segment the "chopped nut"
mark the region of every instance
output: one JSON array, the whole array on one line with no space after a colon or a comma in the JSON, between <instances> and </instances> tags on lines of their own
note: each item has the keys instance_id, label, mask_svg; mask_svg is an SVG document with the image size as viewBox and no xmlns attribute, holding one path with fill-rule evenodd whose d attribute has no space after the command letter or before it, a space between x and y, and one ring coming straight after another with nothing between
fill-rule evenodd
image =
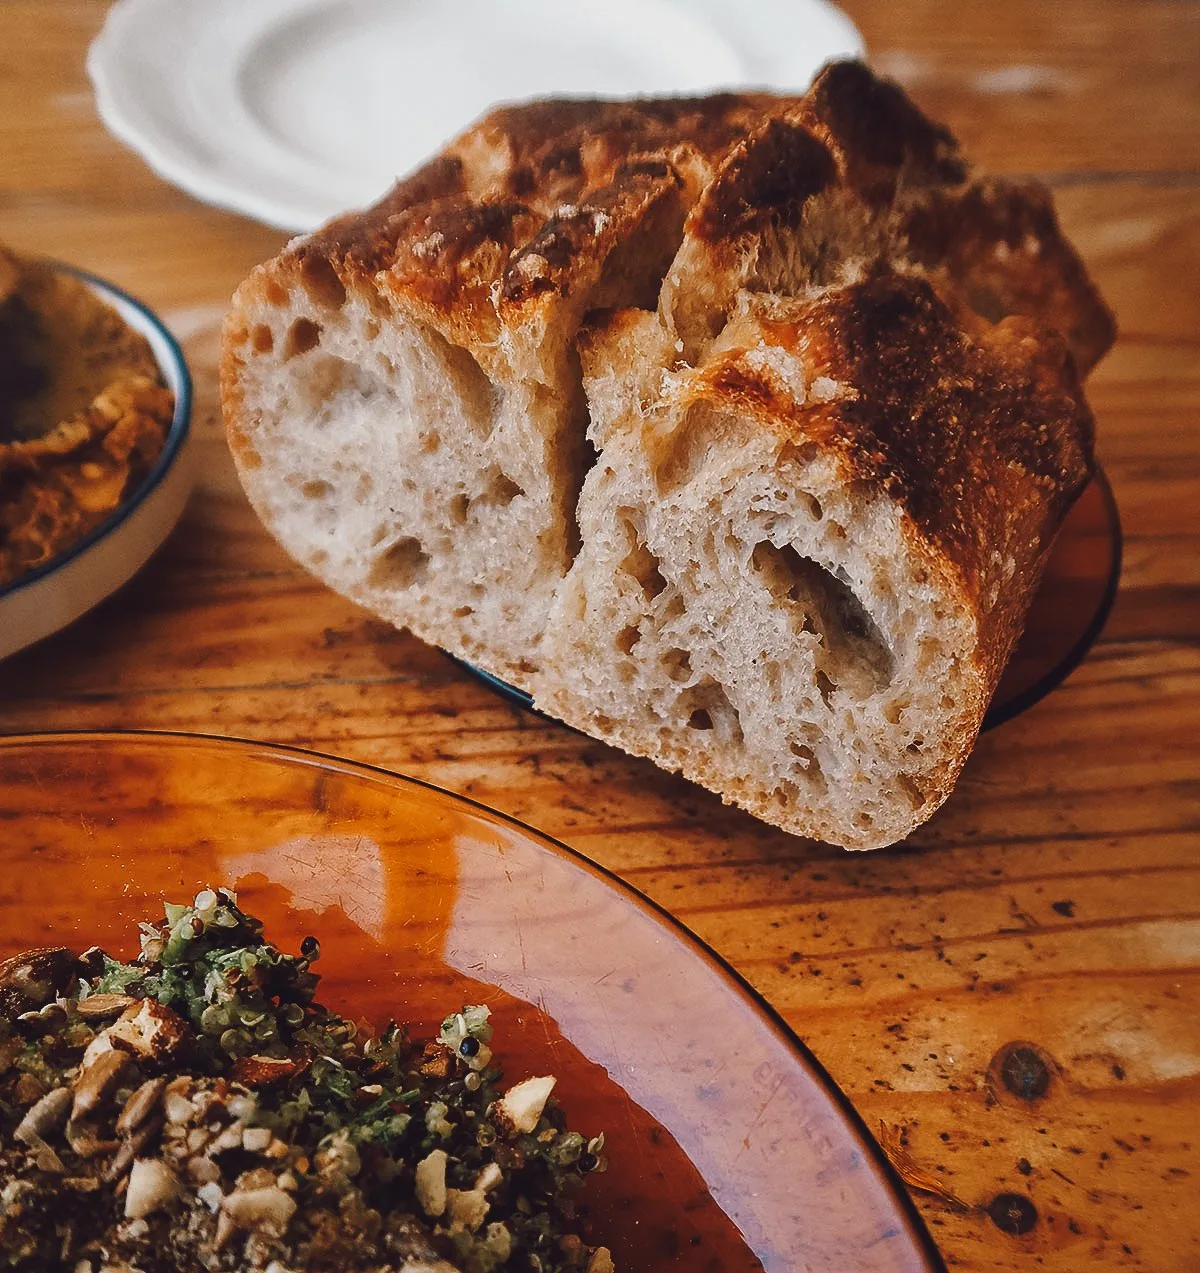
<instances>
[{"instance_id":1,"label":"chopped nut","mask_svg":"<svg viewBox=\"0 0 1200 1273\"><path fill-rule=\"evenodd\" d=\"M114 1182L120 1179L130 1168L133 1162L162 1128L161 1118L156 1115L142 1124L129 1134L120 1146L105 1171L104 1178L107 1182Z\"/></svg>"},{"instance_id":2,"label":"chopped nut","mask_svg":"<svg viewBox=\"0 0 1200 1273\"><path fill-rule=\"evenodd\" d=\"M163 1077L148 1079L136 1089L127 1100L116 1122L117 1134L125 1135L140 1126L150 1115L158 1105L167 1080Z\"/></svg>"},{"instance_id":3,"label":"chopped nut","mask_svg":"<svg viewBox=\"0 0 1200 1273\"><path fill-rule=\"evenodd\" d=\"M233 1123L223 1129L213 1138L208 1147L209 1155L216 1156L228 1150L242 1147L242 1139L243 1129L239 1124Z\"/></svg>"},{"instance_id":4,"label":"chopped nut","mask_svg":"<svg viewBox=\"0 0 1200 1273\"><path fill-rule=\"evenodd\" d=\"M133 1162L129 1175L129 1184L125 1197L124 1214L127 1219L141 1219L165 1207L180 1194L180 1183L172 1170L162 1160L140 1158Z\"/></svg>"},{"instance_id":5,"label":"chopped nut","mask_svg":"<svg viewBox=\"0 0 1200 1273\"><path fill-rule=\"evenodd\" d=\"M113 1046L127 1049L139 1057L160 1060L176 1052L188 1037L190 1031L185 1021L169 1007L151 999L143 999L127 1009L106 1032Z\"/></svg>"},{"instance_id":6,"label":"chopped nut","mask_svg":"<svg viewBox=\"0 0 1200 1273\"><path fill-rule=\"evenodd\" d=\"M44 1172L65 1173L65 1168L57 1153L44 1141L44 1136L54 1133L62 1127L68 1115L72 1099L70 1090L64 1086L51 1091L28 1110L14 1131L14 1138L27 1146L33 1151L38 1168Z\"/></svg>"},{"instance_id":7,"label":"chopped nut","mask_svg":"<svg viewBox=\"0 0 1200 1273\"><path fill-rule=\"evenodd\" d=\"M190 1087L190 1080L186 1078L172 1081L167 1087L163 1099L164 1114L168 1122L174 1124L184 1124L190 1121L195 1112L194 1106L186 1094L186 1088Z\"/></svg>"},{"instance_id":8,"label":"chopped nut","mask_svg":"<svg viewBox=\"0 0 1200 1273\"><path fill-rule=\"evenodd\" d=\"M241 1134L243 1148L252 1153L261 1153L269 1147L273 1138L273 1134L269 1128L263 1127L245 1127Z\"/></svg>"},{"instance_id":9,"label":"chopped nut","mask_svg":"<svg viewBox=\"0 0 1200 1273\"><path fill-rule=\"evenodd\" d=\"M446 1193L446 1208L450 1224L451 1231L463 1229L474 1231L482 1225L490 1206L484 1191L476 1189L465 1191L450 1189Z\"/></svg>"},{"instance_id":10,"label":"chopped nut","mask_svg":"<svg viewBox=\"0 0 1200 1273\"><path fill-rule=\"evenodd\" d=\"M238 1229L258 1229L276 1236L282 1235L298 1205L290 1195L276 1185L262 1188L236 1191L225 1196L221 1203L221 1211Z\"/></svg>"},{"instance_id":11,"label":"chopped nut","mask_svg":"<svg viewBox=\"0 0 1200 1273\"><path fill-rule=\"evenodd\" d=\"M448 1076L452 1057L440 1044L432 1041L425 1046L425 1053L420 1066L420 1072L424 1077L444 1078Z\"/></svg>"},{"instance_id":12,"label":"chopped nut","mask_svg":"<svg viewBox=\"0 0 1200 1273\"><path fill-rule=\"evenodd\" d=\"M213 1212L219 1211L223 1200L223 1195L219 1185L213 1181L200 1186L197 1190L197 1198Z\"/></svg>"},{"instance_id":13,"label":"chopped nut","mask_svg":"<svg viewBox=\"0 0 1200 1273\"><path fill-rule=\"evenodd\" d=\"M188 1159L186 1166L188 1178L197 1186L207 1184L218 1181L220 1177L220 1168L209 1158L195 1156Z\"/></svg>"},{"instance_id":14,"label":"chopped nut","mask_svg":"<svg viewBox=\"0 0 1200 1273\"><path fill-rule=\"evenodd\" d=\"M121 994L96 994L77 1001L75 1009L81 1018L88 1021L114 1018L138 1001L127 995Z\"/></svg>"},{"instance_id":15,"label":"chopped nut","mask_svg":"<svg viewBox=\"0 0 1200 1273\"><path fill-rule=\"evenodd\" d=\"M445 1211L447 1199L446 1177L447 1155L443 1149L434 1149L417 1164L415 1171L415 1187L417 1199L425 1213L432 1217L441 1216Z\"/></svg>"},{"instance_id":16,"label":"chopped nut","mask_svg":"<svg viewBox=\"0 0 1200 1273\"><path fill-rule=\"evenodd\" d=\"M76 1121L73 1116L67 1123L65 1137L73 1152L80 1157L87 1159L118 1149L118 1142L109 1138L101 1138L97 1127L89 1121Z\"/></svg>"},{"instance_id":17,"label":"chopped nut","mask_svg":"<svg viewBox=\"0 0 1200 1273\"><path fill-rule=\"evenodd\" d=\"M250 1086L262 1086L288 1079L304 1071L308 1063L306 1058L274 1058L257 1055L238 1057L234 1063L231 1076L235 1081Z\"/></svg>"},{"instance_id":18,"label":"chopped nut","mask_svg":"<svg viewBox=\"0 0 1200 1273\"><path fill-rule=\"evenodd\" d=\"M531 1133L535 1129L557 1080L553 1076L529 1078L511 1087L492 1107L493 1117L499 1127L511 1136L521 1133Z\"/></svg>"},{"instance_id":19,"label":"chopped nut","mask_svg":"<svg viewBox=\"0 0 1200 1273\"><path fill-rule=\"evenodd\" d=\"M9 1013L14 1017L20 1012L41 1007L49 1003L73 983L75 975L75 955L66 947L33 949L0 962L0 1013Z\"/></svg>"},{"instance_id":20,"label":"chopped nut","mask_svg":"<svg viewBox=\"0 0 1200 1273\"><path fill-rule=\"evenodd\" d=\"M16 1017L16 1024L20 1033L27 1037L42 1037L56 1034L67 1023L66 1011L56 1003L50 1003L38 1009L22 1013Z\"/></svg>"},{"instance_id":21,"label":"chopped nut","mask_svg":"<svg viewBox=\"0 0 1200 1273\"><path fill-rule=\"evenodd\" d=\"M128 1055L116 1050L100 1051L90 1062L86 1060L74 1083L74 1099L71 1115L73 1121L85 1117L98 1107L117 1087L130 1062Z\"/></svg>"},{"instance_id":22,"label":"chopped nut","mask_svg":"<svg viewBox=\"0 0 1200 1273\"><path fill-rule=\"evenodd\" d=\"M57 1131L65 1124L72 1105L72 1094L69 1088L62 1086L54 1089L39 1099L26 1113L14 1131L14 1138L32 1147L35 1140Z\"/></svg>"}]
</instances>

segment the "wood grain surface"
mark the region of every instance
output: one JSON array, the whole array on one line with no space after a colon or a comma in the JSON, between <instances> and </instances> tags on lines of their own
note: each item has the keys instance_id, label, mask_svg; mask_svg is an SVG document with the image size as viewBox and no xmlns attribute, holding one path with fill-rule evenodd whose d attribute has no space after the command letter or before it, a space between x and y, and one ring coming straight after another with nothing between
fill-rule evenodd
<instances>
[{"instance_id":1,"label":"wood grain surface","mask_svg":"<svg viewBox=\"0 0 1200 1273\"><path fill-rule=\"evenodd\" d=\"M298 572L263 533L242 498L220 435L213 378L215 326L234 284L284 236L196 202L162 182L98 124L82 64L104 4L61 0L0 0L0 238L25 251L52 253L113 279L158 308L184 340L197 381L200 488L175 536L132 584L71 629L0 666L0 727L4 732L129 727L205 731L302 744L411 773L514 814L592 856L665 905L732 962L790 1021L871 1123L899 1132L908 1160L958 1201L921 1192L917 1199L949 1266L969 1270L1113 1268L1178 1273L1200 1269L1200 670L1200 5L1191 0L846 1L876 61L959 134L972 157L991 170L1040 174L1054 185L1062 218L1119 316L1121 339L1090 382L1101 452L1125 521L1125 569L1116 607L1098 646L1065 684L1035 708L982 739L949 805L904 847L857 856L779 836L679 780L508 706L433 650L369 618Z\"/></svg>"}]
</instances>

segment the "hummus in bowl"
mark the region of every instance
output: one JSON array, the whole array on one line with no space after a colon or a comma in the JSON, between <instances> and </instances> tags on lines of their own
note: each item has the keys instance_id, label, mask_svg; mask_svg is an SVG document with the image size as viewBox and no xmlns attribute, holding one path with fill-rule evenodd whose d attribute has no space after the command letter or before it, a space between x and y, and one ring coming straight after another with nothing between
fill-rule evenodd
<instances>
[{"instance_id":1,"label":"hummus in bowl","mask_svg":"<svg viewBox=\"0 0 1200 1273\"><path fill-rule=\"evenodd\" d=\"M179 346L155 315L111 284L70 267L46 261L23 261L0 249L0 658L64 627L118 588L139 569L176 524L191 486L185 458L192 390Z\"/></svg>"}]
</instances>

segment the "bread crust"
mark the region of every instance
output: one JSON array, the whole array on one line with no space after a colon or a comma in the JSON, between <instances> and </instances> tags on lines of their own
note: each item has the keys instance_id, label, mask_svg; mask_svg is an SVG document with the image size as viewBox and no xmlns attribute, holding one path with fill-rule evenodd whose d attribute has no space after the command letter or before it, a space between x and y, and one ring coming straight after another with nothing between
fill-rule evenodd
<instances>
[{"instance_id":1,"label":"bread crust","mask_svg":"<svg viewBox=\"0 0 1200 1273\"><path fill-rule=\"evenodd\" d=\"M537 692L540 703L588 731L685 772L769 821L860 848L882 840L848 822L805 816L671 739L661 744L566 689L565 650L561 599L580 570L575 512L595 448L621 437L654 470L667 414L684 430L699 428L667 390L682 375L706 410L787 454L819 455L864 505L900 510L895 552L933 581L962 624L960 701L946 710L910 816L887 823L895 839L926 818L952 788L1019 631L1057 527L1093 471L1093 428L1080 380L1113 341L1114 322L1058 224L1043 188L973 175L949 132L926 119L902 91L855 62L827 67L806 96L750 94L626 102L546 101L494 110L367 211L337 219L260 268L240 287L226 331L221 383L232 448L256 508L289 545L274 493L285 477L271 466L288 422L275 416L255 378L267 364L282 376L352 310L360 328L410 329L419 336L417 362L436 362L478 399L493 396L487 463L503 460L496 518L470 523L494 547L488 587L523 624L483 623L475 596L450 616L429 536L452 534L448 526L384 529L431 578L384 597L331 571L322 576L398 623ZM545 478L534 495L515 471L532 456ZM612 634L591 633L590 656L606 665ZM474 485L469 490L473 519L491 515ZM794 383L770 372L779 359L798 368ZM516 403L531 423L525 432L504 413ZM736 340L742 326L753 333L752 359ZM522 520L503 512L513 499L530 513Z\"/></svg>"}]
</instances>

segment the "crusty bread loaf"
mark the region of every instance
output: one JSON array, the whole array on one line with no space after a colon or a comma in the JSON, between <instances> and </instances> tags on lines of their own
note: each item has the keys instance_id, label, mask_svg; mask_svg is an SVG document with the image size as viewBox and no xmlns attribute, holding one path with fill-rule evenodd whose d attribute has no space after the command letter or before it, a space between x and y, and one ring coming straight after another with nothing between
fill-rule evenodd
<instances>
[{"instance_id":1,"label":"crusty bread loaf","mask_svg":"<svg viewBox=\"0 0 1200 1273\"><path fill-rule=\"evenodd\" d=\"M590 733L684 773L776 825L854 848L893 843L929 816L951 791L1021 625L1056 529L1091 472L1092 426L1078 382L1112 340L1112 320L1059 231L1045 191L971 176L951 137L859 63L830 66L804 98L750 95L628 103L550 102L495 111L373 208L296 242L242 284L227 326L222 381L231 444L252 503L287 549L332 586L394 622L530 690L540 706Z\"/></svg>"}]
</instances>

